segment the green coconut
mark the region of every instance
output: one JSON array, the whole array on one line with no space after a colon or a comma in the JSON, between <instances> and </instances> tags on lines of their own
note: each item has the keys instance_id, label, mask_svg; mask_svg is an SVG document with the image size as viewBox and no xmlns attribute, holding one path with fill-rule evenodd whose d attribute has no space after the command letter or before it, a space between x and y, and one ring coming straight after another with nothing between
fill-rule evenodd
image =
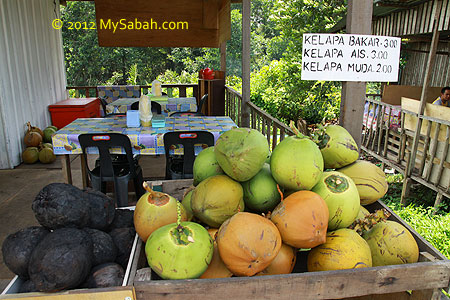
<instances>
[{"instance_id":1,"label":"green coconut","mask_svg":"<svg viewBox=\"0 0 450 300\"><path fill-rule=\"evenodd\" d=\"M159 228L152 233L148 239L145 246L145 251L148 263L152 270L164 279L191 279L200 277L207 268L212 259L213 251L213 242L207 230L199 224L191 222L181 222L180 224L174 223Z\"/></svg>"},{"instance_id":2,"label":"green coconut","mask_svg":"<svg viewBox=\"0 0 450 300\"><path fill-rule=\"evenodd\" d=\"M48 126L48 128L52 128L56 131L59 129L55 126L51 125L52 126Z\"/></svg>"},{"instance_id":3,"label":"green coconut","mask_svg":"<svg viewBox=\"0 0 450 300\"><path fill-rule=\"evenodd\" d=\"M43 143L41 146L41 147L48 148L53 150L53 145L50 143Z\"/></svg>"},{"instance_id":4,"label":"green coconut","mask_svg":"<svg viewBox=\"0 0 450 300\"><path fill-rule=\"evenodd\" d=\"M233 128L220 136L215 145L215 152L216 158L220 166L226 174L235 180L242 182L250 179L257 174L262 167L269 153L269 147L266 138L259 131L248 128Z\"/></svg>"},{"instance_id":5,"label":"green coconut","mask_svg":"<svg viewBox=\"0 0 450 300\"><path fill-rule=\"evenodd\" d=\"M56 157L52 149L45 147L43 149L39 151L39 160L41 163L48 164L54 162L56 159Z\"/></svg>"},{"instance_id":6,"label":"green coconut","mask_svg":"<svg viewBox=\"0 0 450 300\"><path fill-rule=\"evenodd\" d=\"M243 211L245 207L243 197L243 190L241 184L237 182L225 175L218 175L207 178L203 181L194 189L191 200L191 207L194 214L201 221L214 228L218 228L223 222L238 212Z\"/></svg>"},{"instance_id":7,"label":"green coconut","mask_svg":"<svg viewBox=\"0 0 450 300\"><path fill-rule=\"evenodd\" d=\"M194 190L191 190L183 197L182 204L186 212L187 216L187 220L190 221L192 220L193 216L193 212L191 206L191 199L193 191Z\"/></svg>"},{"instance_id":8,"label":"green coconut","mask_svg":"<svg viewBox=\"0 0 450 300\"><path fill-rule=\"evenodd\" d=\"M359 212L360 202L358 191L351 178L337 171L332 171L330 172L324 172L317 185L313 187L312 191L320 195L324 199L328 206L329 214L328 230L335 230L341 228L346 228L354 222Z\"/></svg>"},{"instance_id":9,"label":"green coconut","mask_svg":"<svg viewBox=\"0 0 450 300\"><path fill-rule=\"evenodd\" d=\"M224 173L218 162L214 153L214 147L208 147L200 152L194 161L193 168L194 186L198 185L200 182L209 177L216 175L224 174Z\"/></svg>"},{"instance_id":10,"label":"green coconut","mask_svg":"<svg viewBox=\"0 0 450 300\"><path fill-rule=\"evenodd\" d=\"M319 135L317 143L323 156L325 169L330 169L341 168L354 162L358 159L359 155L358 147L352 136L350 134L345 128L338 125L328 125Z\"/></svg>"},{"instance_id":11,"label":"green coconut","mask_svg":"<svg viewBox=\"0 0 450 300\"><path fill-rule=\"evenodd\" d=\"M28 164L32 164L38 161L39 157L39 151L37 147L27 147L22 154L22 158L24 162Z\"/></svg>"},{"instance_id":12,"label":"green coconut","mask_svg":"<svg viewBox=\"0 0 450 300\"><path fill-rule=\"evenodd\" d=\"M387 220L387 221L378 223L369 231L364 233L363 236L367 242L371 250L372 256L373 266L380 266L400 264L413 263L418 262L419 252L418 245L409 230L399 223Z\"/></svg>"},{"instance_id":13,"label":"green coconut","mask_svg":"<svg viewBox=\"0 0 450 300\"><path fill-rule=\"evenodd\" d=\"M276 146L272 153L270 163L270 167L272 175L278 184L286 189L295 191L304 190L309 190L316 185L322 174L324 165L322 156L318 147L313 141L306 137L300 135L287 137Z\"/></svg>"},{"instance_id":14,"label":"green coconut","mask_svg":"<svg viewBox=\"0 0 450 300\"><path fill-rule=\"evenodd\" d=\"M253 178L248 181L242 183L244 194L245 207L257 212L265 212L272 211L281 200L281 196L277 188L277 183L272 176L270 170L270 166L266 163L263 167Z\"/></svg>"},{"instance_id":15,"label":"green coconut","mask_svg":"<svg viewBox=\"0 0 450 300\"><path fill-rule=\"evenodd\" d=\"M43 132L44 134L44 142L51 143L52 141L52 135L56 133L56 130L52 127L48 127L46 128L45 128Z\"/></svg>"}]
</instances>

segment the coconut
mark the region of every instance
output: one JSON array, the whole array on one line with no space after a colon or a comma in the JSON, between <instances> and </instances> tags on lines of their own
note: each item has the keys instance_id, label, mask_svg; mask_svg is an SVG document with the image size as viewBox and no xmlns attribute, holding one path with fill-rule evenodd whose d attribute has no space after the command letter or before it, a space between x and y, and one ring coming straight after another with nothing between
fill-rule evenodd
<instances>
[{"instance_id":1,"label":"coconut","mask_svg":"<svg viewBox=\"0 0 450 300\"><path fill-rule=\"evenodd\" d=\"M213 254L213 242L207 230L199 224L191 222L182 222L178 225L175 223L161 227L153 232L148 239L145 246L145 251L148 263L152 270L164 279L186 279L197 278L204 273L211 261Z\"/></svg>"},{"instance_id":2,"label":"coconut","mask_svg":"<svg viewBox=\"0 0 450 300\"><path fill-rule=\"evenodd\" d=\"M360 200L362 205L367 205L372 203L383 197L386 193L388 189L388 185L385 178L385 174L381 168L372 163L365 161L361 160L357 160L357 161L345 167L338 170L340 172L350 177L354 182L358 190L360 196Z\"/></svg>"},{"instance_id":3,"label":"coconut","mask_svg":"<svg viewBox=\"0 0 450 300\"><path fill-rule=\"evenodd\" d=\"M191 206L191 199L193 191L194 190L191 190L183 197L182 204L187 214L187 220L190 221L192 220L193 216L193 212Z\"/></svg>"},{"instance_id":4,"label":"coconut","mask_svg":"<svg viewBox=\"0 0 450 300\"><path fill-rule=\"evenodd\" d=\"M319 180L323 171L323 167L324 165L322 155L318 147L313 141L306 137L299 135L287 137L276 146L272 153L270 163L270 167L272 175L278 184L286 189L298 191L299 190L310 190Z\"/></svg>"},{"instance_id":5,"label":"coconut","mask_svg":"<svg viewBox=\"0 0 450 300\"><path fill-rule=\"evenodd\" d=\"M22 154L22 158L24 162L28 164L32 164L38 161L39 157L39 151L37 147L27 147Z\"/></svg>"},{"instance_id":6,"label":"coconut","mask_svg":"<svg viewBox=\"0 0 450 300\"><path fill-rule=\"evenodd\" d=\"M40 143L41 143L43 138L39 132L35 130L32 129L37 127L31 127L30 121L29 123L28 121L27 126L28 128L24 138L24 142L27 147L38 147Z\"/></svg>"},{"instance_id":7,"label":"coconut","mask_svg":"<svg viewBox=\"0 0 450 300\"><path fill-rule=\"evenodd\" d=\"M328 233L325 243L311 250L308 255L307 262L308 271L326 271L358 268L371 267L372 263L371 251L366 241L354 230L343 228Z\"/></svg>"},{"instance_id":8,"label":"coconut","mask_svg":"<svg viewBox=\"0 0 450 300\"><path fill-rule=\"evenodd\" d=\"M269 220L261 216L251 213L243 212L239 212L224 222L219 229L216 240L221 258L227 267L234 275L241 276L252 276L268 267L275 258L280 250L282 242L280 234L276 226Z\"/></svg>"},{"instance_id":9,"label":"coconut","mask_svg":"<svg viewBox=\"0 0 450 300\"><path fill-rule=\"evenodd\" d=\"M398 264L413 263L418 262L419 252L419 248L414 238L407 228L397 222L388 220L388 221L378 223L369 231L364 233L363 237L367 242L371 250L373 263L373 266L381 266Z\"/></svg>"},{"instance_id":10,"label":"coconut","mask_svg":"<svg viewBox=\"0 0 450 300\"><path fill-rule=\"evenodd\" d=\"M193 168L194 186L198 185L200 182L209 177L216 175L224 174L224 173L218 162L214 153L214 147L208 147L200 152L194 161Z\"/></svg>"},{"instance_id":11,"label":"coconut","mask_svg":"<svg viewBox=\"0 0 450 300\"><path fill-rule=\"evenodd\" d=\"M220 166L226 174L235 180L243 182L248 180L257 174L262 167L269 153L269 147L266 138L259 131L248 128L233 128L220 136L215 145L215 151L216 158Z\"/></svg>"},{"instance_id":12,"label":"coconut","mask_svg":"<svg viewBox=\"0 0 450 300\"><path fill-rule=\"evenodd\" d=\"M296 262L296 258L297 250L289 245L283 243L278 254L268 267L262 271L256 274L257 276L262 275L272 275L287 274L291 273L294 267Z\"/></svg>"},{"instance_id":13,"label":"coconut","mask_svg":"<svg viewBox=\"0 0 450 300\"><path fill-rule=\"evenodd\" d=\"M165 225L173 223L177 221L177 200L168 194L151 190L145 182L143 187L148 191L143 195L141 196L136 205L134 216L134 223L136 231L141 239L145 242L152 232ZM187 220L187 215L183 206L180 206L182 222Z\"/></svg>"},{"instance_id":14,"label":"coconut","mask_svg":"<svg viewBox=\"0 0 450 300\"><path fill-rule=\"evenodd\" d=\"M198 219L212 227L217 228L226 220L235 214L240 211L244 211L243 190L241 184L237 182L225 175L215 175L217 176L210 177L200 183L193 192L191 200L191 207L194 214Z\"/></svg>"},{"instance_id":15,"label":"coconut","mask_svg":"<svg viewBox=\"0 0 450 300\"><path fill-rule=\"evenodd\" d=\"M321 133L318 138L318 145L323 156L325 168L330 169L340 168L350 164L357 160L359 156L359 152L358 147L352 136L350 134L345 128L338 125L328 125Z\"/></svg>"},{"instance_id":16,"label":"coconut","mask_svg":"<svg viewBox=\"0 0 450 300\"><path fill-rule=\"evenodd\" d=\"M358 214L360 205L359 195L356 187L352 180L348 176L336 171L324 172L319 182L312 190L321 196L325 201L328 207L329 215L328 230L333 230L347 227L354 222Z\"/></svg>"},{"instance_id":17,"label":"coconut","mask_svg":"<svg viewBox=\"0 0 450 300\"><path fill-rule=\"evenodd\" d=\"M327 205L323 199L316 193L309 191L297 191L286 198L278 204L271 214L271 220L277 227L280 233L284 243L297 248L312 248L325 242L329 216Z\"/></svg>"},{"instance_id":18,"label":"coconut","mask_svg":"<svg viewBox=\"0 0 450 300\"><path fill-rule=\"evenodd\" d=\"M52 149L45 147L39 151L39 161L42 163L46 164L53 163L56 159L56 157Z\"/></svg>"},{"instance_id":19,"label":"coconut","mask_svg":"<svg viewBox=\"0 0 450 300\"><path fill-rule=\"evenodd\" d=\"M43 130L44 135L44 142L51 143L52 141L52 136L56 133L57 129L56 131L53 127L48 127Z\"/></svg>"},{"instance_id":20,"label":"coconut","mask_svg":"<svg viewBox=\"0 0 450 300\"><path fill-rule=\"evenodd\" d=\"M360 205L358 214L356 218L357 219L364 219L367 215L371 214L370 213L367 209Z\"/></svg>"},{"instance_id":21,"label":"coconut","mask_svg":"<svg viewBox=\"0 0 450 300\"><path fill-rule=\"evenodd\" d=\"M208 229L208 233L209 233L214 242L214 250L212 259L207 269L207 270L199 277L203 279L208 278L228 278L232 276L233 274L225 265L223 261L220 256L217 244L215 240L215 237L218 231L218 229Z\"/></svg>"},{"instance_id":22,"label":"coconut","mask_svg":"<svg viewBox=\"0 0 450 300\"><path fill-rule=\"evenodd\" d=\"M281 195L278 191L276 182L272 176L270 170L270 166L266 163L260 171L252 178L248 181L242 183L244 194L244 201L246 207L257 212L267 212L273 210L278 203L279 203L281 199Z\"/></svg>"}]
</instances>

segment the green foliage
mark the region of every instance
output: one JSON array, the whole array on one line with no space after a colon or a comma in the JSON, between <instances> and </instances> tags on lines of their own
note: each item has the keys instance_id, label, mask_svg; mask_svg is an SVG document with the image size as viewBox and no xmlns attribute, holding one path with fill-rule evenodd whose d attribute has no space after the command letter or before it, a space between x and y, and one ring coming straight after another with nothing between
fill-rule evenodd
<instances>
[{"instance_id":1,"label":"green foliage","mask_svg":"<svg viewBox=\"0 0 450 300\"><path fill-rule=\"evenodd\" d=\"M382 199L395 213L405 221L436 248L448 258L450 258L450 214L448 208L445 210L439 210L437 214L433 215L434 209L432 205L435 194L430 192L425 186L412 186L411 195L408 199L410 202L409 206L403 207L400 202L403 177L400 173L394 175L388 175L386 178L389 184L389 188L388 192Z\"/></svg>"}]
</instances>

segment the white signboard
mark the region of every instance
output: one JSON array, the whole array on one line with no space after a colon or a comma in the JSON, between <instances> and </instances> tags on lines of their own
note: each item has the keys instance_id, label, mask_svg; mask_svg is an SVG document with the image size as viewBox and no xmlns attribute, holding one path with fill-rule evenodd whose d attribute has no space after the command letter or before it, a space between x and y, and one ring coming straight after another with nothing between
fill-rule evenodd
<instances>
[{"instance_id":1,"label":"white signboard","mask_svg":"<svg viewBox=\"0 0 450 300\"><path fill-rule=\"evenodd\" d=\"M396 37L365 35L343 34L315 34L309 33L303 35L302 71L301 80L352 81L397 82L398 77L401 39Z\"/></svg>"}]
</instances>

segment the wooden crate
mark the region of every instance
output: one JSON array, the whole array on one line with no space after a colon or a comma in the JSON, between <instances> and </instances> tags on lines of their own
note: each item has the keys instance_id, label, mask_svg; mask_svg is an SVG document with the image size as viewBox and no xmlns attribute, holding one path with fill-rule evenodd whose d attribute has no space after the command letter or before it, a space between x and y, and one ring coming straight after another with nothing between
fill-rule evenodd
<instances>
[{"instance_id":1,"label":"wooden crate","mask_svg":"<svg viewBox=\"0 0 450 300\"><path fill-rule=\"evenodd\" d=\"M411 264L322 272L306 272L305 267L307 252L299 252L293 274L252 277L237 277L221 279L163 280L158 279L147 265L142 241L138 243L132 259L130 279L134 284L137 299L243 299L389 299L401 300L406 299L435 299L440 293L439 288L444 288L449 285L450 273L450 262L407 224L379 201L367 207L371 211L381 208L387 208L392 214L390 219L403 224L413 235L419 245L420 253L420 262ZM161 186L162 190L178 198L182 197L183 191L191 185L192 180L154 182L152 186Z\"/></svg>"},{"instance_id":2,"label":"wooden crate","mask_svg":"<svg viewBox=\"0 0 450 300\"><path fill-rule=\"evenodd\" d=\"M136 234L134 239L131 253L127 265L121 287L102 288L80 289L76 289L51 293L34 292L32 293L19 293L20 287L25 281L16 275L1 293L0 295L0 299L25 299L32 300L30 299L39 300L57 300L61 299L68 300L74 299L79 300L89 299L108 300L132 300L136 299L135 292L130 279L131 270L133 259L136 255L135 251L141 243L138 235ZM122 207L116 209L129 209L134 210L135 206L131 207Z\"/></svg>"}]
</instances>

